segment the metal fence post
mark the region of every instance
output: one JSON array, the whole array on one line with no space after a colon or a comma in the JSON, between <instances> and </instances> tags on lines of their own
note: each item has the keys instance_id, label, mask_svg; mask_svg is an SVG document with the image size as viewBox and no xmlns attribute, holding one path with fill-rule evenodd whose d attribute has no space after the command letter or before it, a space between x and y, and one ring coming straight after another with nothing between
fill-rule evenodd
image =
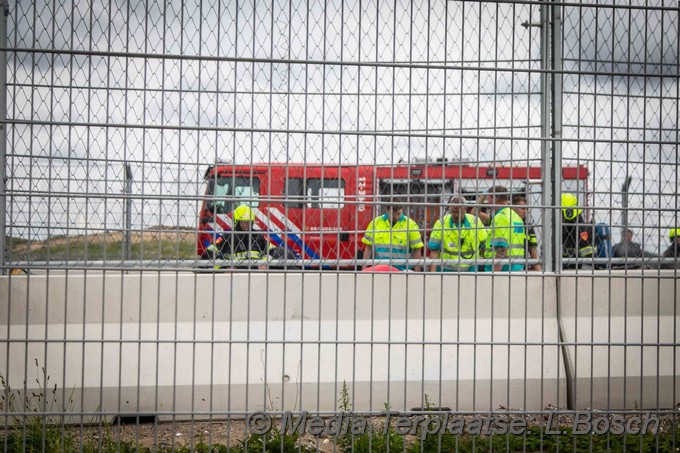
<instances>
[{"instance_id":1,"label":"metal fence post","mask_svg":"<svg viewBox=\"0 0 680 453\"><path fill-rule=\"evenodd\" d=\"M130 198L132 190L132 173L130 164L126 162L125 167L126 182L125 185L125 192L126 196L125 201L125 222L124 247L124 260L127 261L131 259L131 241L132 215L131 211L132 205L132 199Z\"/></svg>"},{"instance_id":2,"label":"metal fence post","mask_svg":"<svg viewBox=\"0 0 680 453\"><path fill-rule=\"evenodd\" d=\"M561 204L562 172L562 115L563 111L562 104L563 99L562 68L562 31L561 6L558 1L550 7L552 11L551 41L552 47L552 62L551 66L552 88L552 154L553 198L552 206L555 207ZM554 262L553 271L558 272L562 270L562 221L561 209L553 209L553 225L554 231L553 238Z\"/></svg>"},{"instance_id":3,"label":"metal fence post","mask_svg":"<svg viewBox=\"0 0 680 453\"><path fill-rule=\"evenodd\" d=\"M550 85L550 75L548 71L550 63L549 30L549 5L543 3L540 8L540 18L541 30L540 41L541 63L540 67L541 71L541 158L542 174L543 234L543 254L544 270L551 273L555 268L555 262L553 240L554 210L549 207L554 206L553 199L553 188L554 170L551 159L551 143L547 140L550 135L550 97L549 93Z\"/></svg>"},{"instance_id":4,"label":"metal fence post","mask_svg":"<svg viewBox=\"0 0 680 453\"><path fill-rule=\"evenodd\" d=\"M6 261L6 214L7 192L6 143L6 126L5 121L7 117L7 102L6 98L7 80L7 55L3 49L0 53L0 251L1 255L0 260L1 267L0 271L0 275L7 273L5 267ZM0 0L0 48L7 48L7 17L9 13L8 6L4 0Z\"/></svg>"},{"instance_id":5,"label":"metal fence post","mask_svg":"<svg viewBox=\"0 0 680 453\"><path fill-rule=\"evenodd\" d=\"M625 181L621 188L622 196L622 226L621 235L622 239L623 239L628 228L628 191L630 187L632 180L632 176L627 176Z\"/></svg>"}]
</instances>

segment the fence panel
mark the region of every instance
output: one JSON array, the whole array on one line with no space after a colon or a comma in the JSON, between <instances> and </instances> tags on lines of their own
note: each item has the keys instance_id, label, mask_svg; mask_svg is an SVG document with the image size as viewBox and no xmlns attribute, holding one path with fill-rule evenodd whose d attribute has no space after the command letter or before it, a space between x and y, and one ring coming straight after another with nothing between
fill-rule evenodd
<instances>
[{"instance_id":1,"label":"fence panel","mask_svg":"<svg viewBox=\"0 0 680 453\"><path fill-rule=\"evenodd\" d=\"M139 450L144 451L300 450L605 450L676 451L680 441L677 423L680 223L678 217L679 15L676 3L660 0L621 3L500 1L361 2L217 0L150 2L4 2L0 25L0 110L1 226L0 326L1 442L5 451Z\"/></svg>"}]
</instances>

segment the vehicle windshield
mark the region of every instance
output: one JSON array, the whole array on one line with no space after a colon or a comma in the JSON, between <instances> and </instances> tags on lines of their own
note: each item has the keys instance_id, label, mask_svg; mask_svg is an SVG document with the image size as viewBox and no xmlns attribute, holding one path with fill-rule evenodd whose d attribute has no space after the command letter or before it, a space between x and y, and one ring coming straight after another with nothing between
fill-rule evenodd
<instances>
[{"instance_id":1,"label":"vehicle windshield","mask_svg":"<svg viewBox=\"0 0 680 453\"><path fill-rule=\"evenodd\" d=\"M397 180L383 180L380 184L380 194L383 202L387 200L389 195L400 195L405 196L408 204L404 212L420 226L424 231L432 228L437 219L441 217L445 212L442 207L453 193L453 183L450 181L436 183L432 182L413 180L409 181ZM382 207L378 209L382 212Z\"/></svg>"},{"instance_id":2,"label":"vehicle windshield","mask_svg":"<svg viewBox=\"0 0 680 453\"><path fill-rule=\"evenodd\" d=\"M254 208L259 206L260 181L258 177L228 176L220 176L209 181L208 195L216 199L207 201L207 209L215 213L226 213L231 212L237 206L244 204Z\"/></svg>"}]
</instances>

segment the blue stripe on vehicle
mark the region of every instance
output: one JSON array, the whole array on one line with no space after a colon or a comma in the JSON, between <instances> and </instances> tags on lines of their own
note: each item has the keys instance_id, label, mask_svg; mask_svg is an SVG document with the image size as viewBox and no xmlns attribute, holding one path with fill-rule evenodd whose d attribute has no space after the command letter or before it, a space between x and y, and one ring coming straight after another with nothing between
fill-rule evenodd
<instances>
[{"instance_id":1,"label":"blue stripe on vehicle","mask_svg":"<svg viewBox=\"0 0 680 453\"><path fill-rule=\"evenodd\" d=\"M275 245L280 246L283 242L279 236L269 232L268 234L270 238L270 241L274 243Z\"/></svg>"},{"instance_id":2,"label":"blue stripe on vehicle","mask_svg":"<svg viewBox=\"0 0 680 453\"><path fill-rule=\"evenodd\" d=\"M281 243L295 253L298 258L303 258L304 253L304 249L303 248L298 242L294 241L290 234L288 234L288 242L284 242L281 238Z\"/></svg>"},{"instance_id":3,"label":"blue stripe on vehicle","mask_svg":"<svg viewBox=\"0 0 680 453\"><path fill-rule=\"evenodd\" d=\"M286 245L283 241L279 235L275 234L272 232L268 232L270 238L273 243L277 246L284 246ZM290 250L295 254L296 258L300 258L300 254L296 251L295 250L289 249Z\"/></svg>"},{"instance_id":4,"label":"blue stripe on vehicle","mask_svg":"<svg viewBox=\"0 0 680 453\"><path fill-rule=\"evenodd\" d=\"M270 238L270 241L274 243L277 246L285 246L284 242L280 236L276 234L271 231L266 231ZM289 251L290 250L295 254L296 258L301 258L300 253L299 253L295 250L289 248Z\"/></svg>"},{"instance_id":5,"label":"blue stripe on vehicle","mask_svg":"<svg viewBox=\"0 0 680 453\"><path fill-rule=\"evenodd\" d=\"M288 233L288 237L292 239L296 244L304 250L306 254L314 259L319 259L319 255L313 251L310 247L299 238L296 234Z\"/></svg>"}]
</instances>

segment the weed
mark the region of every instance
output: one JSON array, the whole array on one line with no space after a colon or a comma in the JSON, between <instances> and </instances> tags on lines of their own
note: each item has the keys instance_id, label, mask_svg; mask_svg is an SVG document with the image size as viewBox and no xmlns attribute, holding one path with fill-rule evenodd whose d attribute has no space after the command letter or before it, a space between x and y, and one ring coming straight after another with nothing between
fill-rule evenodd
<instances>
[{"instance_id":1,"label":"weed","mask_svg":"<svg viewBox=\"0 0 680 453\"><path fill-rule=\"evenodd\" d=\"M36 358L35 362L36 370L35 382L38 388L47 390L22 395L21 390L12 389L4 376L0 375L0 382L2 389L0 409L6 414L6 423L8 428L0 439L5 451L14 452L60 451L67 451L75 445L75 436L64 428L64 416L53 419L40 414L47 412L58 412L59 404L57 396L57 383L53 387L49 385L50 378L44 367L40 367Z\"/></svg>"},{"instance_id":2,"label":"weed","mask_svg":"<svg viewBox=\"0 0 680 453\"><path fill-rule=\"evenodd\" d=\"M193 452L200 453L227 453L230 451L225 445L219 444L208 445L201 442L196 445Z\"/></svg>"},{"instance_id":3,"label":"weed","mask_svg":"<svg viewBox=\"0 0 680 453\"><path fill-rule=\"evenodd\" d=\"M671 431L661 432L656 435L650 433L621 435L574 435L570 427L563 426L556 430L561 434L546 434L546 427L530 429L525 435L508 434L488 436L455 435L447 432L439 436L429 436L421 438L408 449L409 453L429 453L443 451L456 451L466 453L484 453L492 451L519 452L524 451L556 451L593 453L602 452L615 452L632 451L646 453L656 452L675 453L680 441L680 432L677 428Z\"/></svg>"},{"instance_id":4,"label":"weed","mask_svg":"<svg viewBox=\"0 0 680 453\"><path fill-rule=\"evenodd\" d=\"M368 424L368 432L360 435L349 436L349 441L341 444L345 451L352 451L356 453L364 453L373 452L377 453L396 452L400 452L404 450L404 437L397 434L391 426L387 426L387 433L385 433L385 427L379 425L375 428L372 424Z\"/></svg>"},{"instance_id":5,"label":"weed","mask_svg":"<svg viewBox=\"0 0 680 453\"><path fill-rule=\"evenodd\" d=\"M340 397L338 401L340 409L344 412L351 412L352 408L351 398L348 385L344 380L342 386L340 393Z\"/></svg>"},{"instance_id":6,"label":"weed","mask_svg":"<svg viewBox=\"0 0 680 453\"><path fill-rule=\"evenodd\" d=\"M264 453L309 453L315 450L301 444L300 436L296 433L290 434L281 433L280 429L274 427L269 433L261 435L257 434L250 434L247 438L231 449L231 453L261 452Z\"/></svg>"},{"instance_id":7,"label":"weed","mask_svg":"<svg viewBox=\"0 0 680 453\"><path fill-rule=\"evenodd\" d=\"M350 432L338 438L338 445L346 452L361 453L376 452L374 453L399 452L404 450L404 437L397 434L391 426L377 424L367 423L367 432L360 434L353 434ZM344 380L339 399L340 407L344 412L350 413L353 406L351 399L349 387ZM390 411L389 405L385 403L385 410Z\"/></svg>"},{"instance_id":8,"label":"weed","mask_svg":"<svg viewBox=\"0 0 680 453\"><path fill-rule=\"evenodd\" d=\"M98 435L77 436L74 430L65 426L70 421L65 418L68 411L67 403L72 404L73 389L66 402L60 403L58 397L58 384L49 385L50 378L44 367L40 367L36 358L36 384L39 389L49 389L22 395L21 390L12 389L4 376L0 375L0 383L2 387L0 395L0 408L5 414L6 429L0 437L0 445L4 451L9 453L20 452L62 452L69 453L112 452L123 453L140 451L133 443L114 438L108 425L100 423L100 429ZM62 414L57 416L47 416L49 412Z\"/></svg>"}]
</instances>

